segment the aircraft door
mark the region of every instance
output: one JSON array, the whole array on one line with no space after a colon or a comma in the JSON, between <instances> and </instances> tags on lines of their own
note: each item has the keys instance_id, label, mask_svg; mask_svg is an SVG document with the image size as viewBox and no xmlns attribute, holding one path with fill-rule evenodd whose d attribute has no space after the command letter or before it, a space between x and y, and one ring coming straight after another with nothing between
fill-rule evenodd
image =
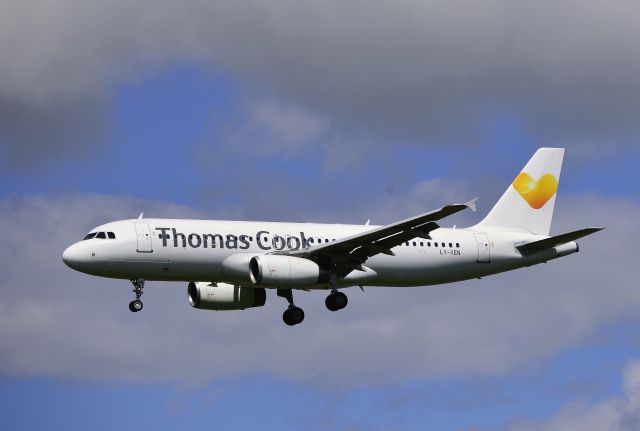
<instances>
[{"instance_id":1,"label":"aircraft door","mask_svg":"<svg viewBox=\"0 0 640 431\"><path fill-rule=\"evenodd\" d=\"M137 252L148 253L153 252L151 240L152 241L150 228L148 223L140 222L136 222L135 227L137 239Z\"/></svg>"},{"instance_id":2,"label":"aircraft door","mask_svg":"<svg viewBox=\"0 0 640 431\"><path fill-rule=\"evenodd\" d=\"M478 248L478 252L477 261L479 263L490 263L490 249L488 237L485 233L474 233Z\"/></svg>"}]
</instances>

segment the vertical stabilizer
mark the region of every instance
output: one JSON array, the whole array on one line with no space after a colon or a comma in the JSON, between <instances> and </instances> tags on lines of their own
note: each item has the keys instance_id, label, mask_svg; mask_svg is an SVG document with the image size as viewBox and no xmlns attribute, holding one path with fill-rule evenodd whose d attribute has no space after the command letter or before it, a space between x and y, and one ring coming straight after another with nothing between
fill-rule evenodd
<instances>
[{"instance_id":1,"label":"vertical stabilizer","mask_svg":"<svg viewBox=\"0 0 640 431\"><path fill-rule=\"evenodd\" d=\"M564 148L539 148L489 213L476 227L480 228L494 228L525 231L539 235L549 235L564 153Z\"/></svg>"}]
</instances>

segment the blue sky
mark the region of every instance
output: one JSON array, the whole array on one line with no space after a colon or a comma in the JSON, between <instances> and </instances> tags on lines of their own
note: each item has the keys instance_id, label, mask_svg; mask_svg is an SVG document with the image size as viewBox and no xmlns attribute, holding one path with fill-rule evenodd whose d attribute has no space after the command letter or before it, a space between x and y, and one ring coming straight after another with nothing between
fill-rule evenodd
<instances>
[{"instance_id":1,"label":"blue sky","mask_svg":"<svg viewBox=\"0 0 640 431\"><path fill-rule=\"evenodd\" d=\"M633 411L640 356L636 250L628 240L638 233L636 222L640 202L637 77L638 60L624 49L639 33L620 13L600 22L597 9L579 12L585 21L601 23L587 36L567 18L548 22L544 6L504 13L490 8L479 18L450 5L438 10L445 20L469 19L469 30L450 33L417 4L400 2L398 24L385 21L388 6L381 2L366 11L330 6L230 6L209 10L191 1L178 11L168 3L146 16L141 6L83 6L71 0L50 14L33 15L28 6L12 5L8 15L39 31L24 37L21 26L7 26L7 35L28 38L24 50L0 43L10 73L0 79L0 213L8 225L0 286L0 428L5 429L222 428L227 429L375 429L504 430L596 428L602 410L631 430L640 419ZM490 279L428 289L352 292L347 312L327 317L320 294L306 294L300 299L311 317L302 327L288 328L280 323L281 300L271 297L264 309L231 315L187 309L183 286L170 283L146 290L145 312L135 319L126 311L127 283L73 274L59 262L62 249L97 224L138 214L241 219L385 223L453 201L481 196L479 213L453 217L451 223L472 223L484 215L537 147L557 145L567 148L553 230L558 232L594 224L608 227L600 237L585 240L582 253L560 262ZM567 1L555 7L576 14ZM544 24L548 35L530 32Z\"/></svg>"}]
</instances>

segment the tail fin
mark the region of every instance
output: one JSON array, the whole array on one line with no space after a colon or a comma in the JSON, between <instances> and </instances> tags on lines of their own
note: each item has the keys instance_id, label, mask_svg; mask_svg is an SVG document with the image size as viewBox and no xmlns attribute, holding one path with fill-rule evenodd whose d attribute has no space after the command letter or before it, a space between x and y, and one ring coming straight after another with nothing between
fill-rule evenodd
<instances>
[{"instance_id":1,"label":"tail fin","mask_svg":"<svg viewBox=\"0 0 640 431\"><path fill-rule=\"evenodd\" d=\"M549 235L564 152L564 148L540 148L536 152L486 217L476 227L481 228L485 227L525 231L539 235Z\"/></svg>"}]
</instances>

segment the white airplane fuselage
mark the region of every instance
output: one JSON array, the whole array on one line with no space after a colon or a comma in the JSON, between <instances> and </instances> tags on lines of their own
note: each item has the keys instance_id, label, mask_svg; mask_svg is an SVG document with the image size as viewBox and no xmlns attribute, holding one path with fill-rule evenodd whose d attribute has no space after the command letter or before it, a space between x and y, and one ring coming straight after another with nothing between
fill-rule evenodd
<instances>
[{"instance_id":1,"label":"white airplane fuselage","mask_svg":"<svg viewBox=\"0 0 640 431\"><path fill-rule=\"evenodd\" d=\"M378 226L364 225L165 219L135 219L109 223L95 228L93 232L114 232L115 239L92 238L75 243L66 250L63 257L69 266L86 274L119 279L132 279L141 278L151 281L211 281L251 285L248 263L251 257L286 250L296 250L371 230ZM480 277L543 262L578 250L575 242L529 255L521 254L515 246L545 238L527 233L483 230L440 228L430 233L430 238L415 238L392 249L393 255L379 254L368 259L362 271L356 270L338 282L341 287L356 286L421 286L453 282ZM327 289L331 286L327 283L301 286L312 289Z\"/></svg>"},{"instance_id":2,"label":"white airplane fuselage","mask_svg":"<svg viewBox=\"0 0 640 431\"><path fill-rule=\"evenodd\" d=\"M484 219L472 227L460 229L439 227L441 220L465 209L476 210L476 198L464 204L448 204L439 209L382 226L334 224L166 219L138 219L113 222L97 227L82 240L64 250L63 261L72 268L91 275L131 280L136 297L128 306L133 313L144 307L140 299L146 281L186 281L189 302L193 308L209 310L241 310L265 305L267 289L273 289L290 303L282 316L286 325L296 325L304 321L304 311L295 305L292 292L297 289L327 289L331 291L324 302L328 310L337 311L346 307L349 298L340 289L352 286L390 286L405 287L434 285L476 278L533 265L577 252L576 240L602 230L594 226L554 236L549 236L564 151L560 148L540 148L533 156Z\"/></svg>"}]
</instances>

